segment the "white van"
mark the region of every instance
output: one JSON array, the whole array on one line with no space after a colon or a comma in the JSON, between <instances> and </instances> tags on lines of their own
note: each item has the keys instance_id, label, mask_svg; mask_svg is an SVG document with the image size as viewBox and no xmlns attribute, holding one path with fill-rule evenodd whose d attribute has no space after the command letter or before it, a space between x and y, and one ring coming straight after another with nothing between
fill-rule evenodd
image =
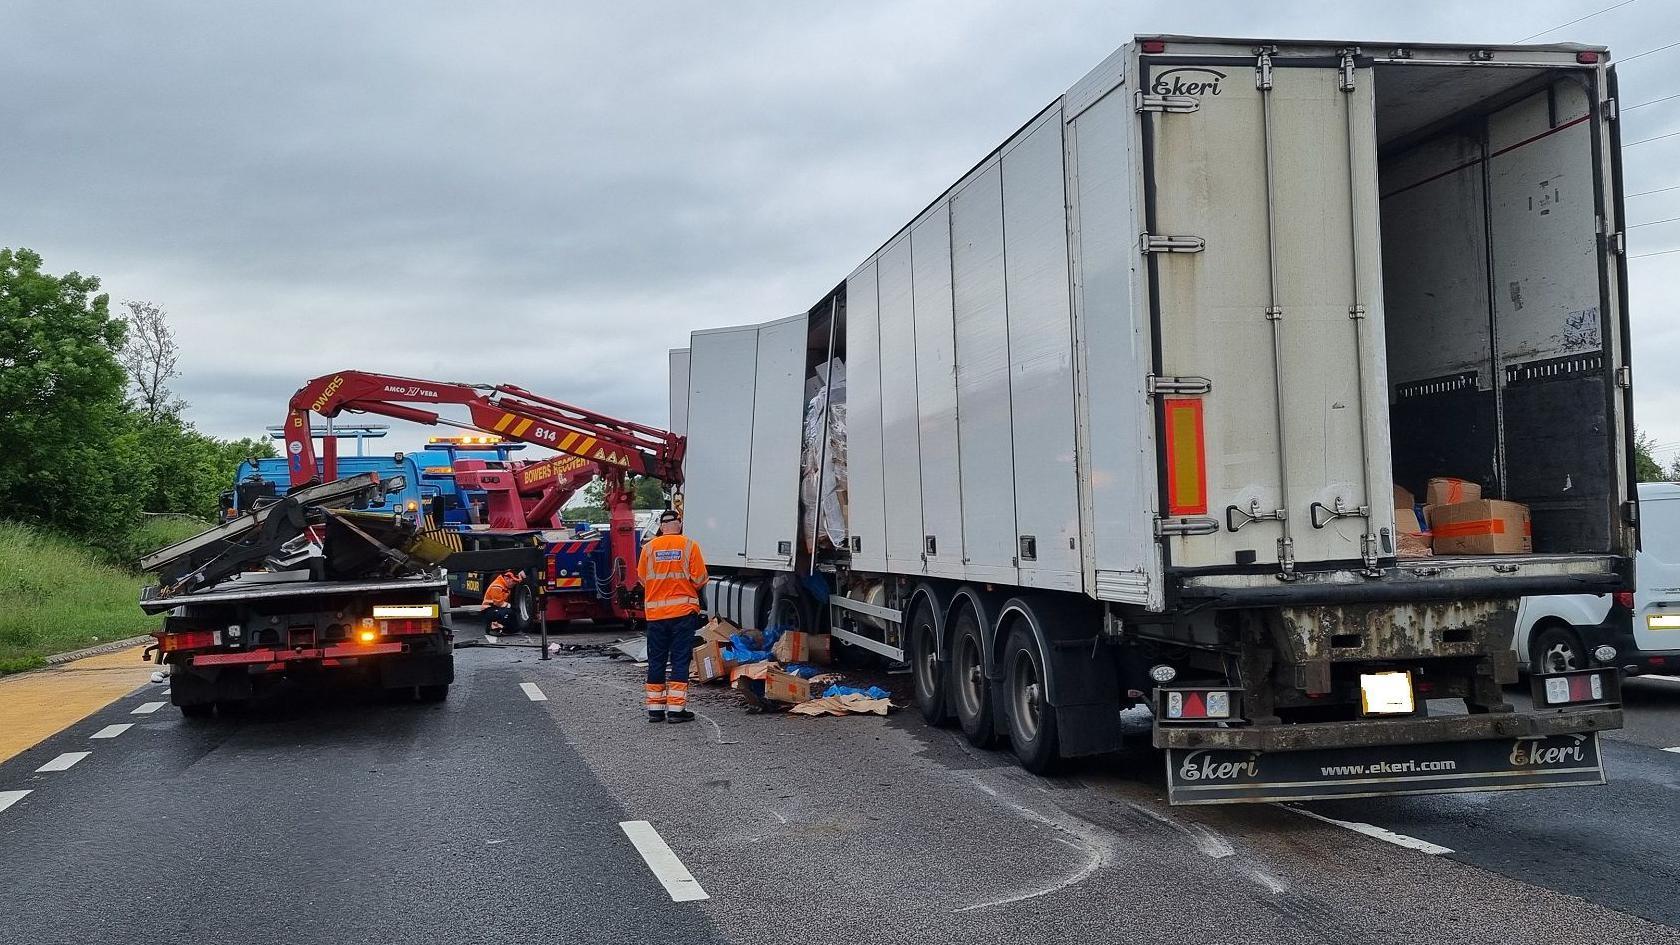
<instances>
[{"instance_id":1,"label":"white van","mask_svg":"<svg viewBox=\"0 0 1680 945\"><path fill-rule=\"evenodd\" d=\"M1514 644L1519 656L1526 658L1531 672L1563 672L1598 664L1622 666L1629 675L1649 673L1680 675L1680 482L1647 482L1638 485L1641 547L1637 554L1635 571L1638 589L1609 595L1566 595L1523 598L1518 614Z\"/></svg>"}]
</instances>

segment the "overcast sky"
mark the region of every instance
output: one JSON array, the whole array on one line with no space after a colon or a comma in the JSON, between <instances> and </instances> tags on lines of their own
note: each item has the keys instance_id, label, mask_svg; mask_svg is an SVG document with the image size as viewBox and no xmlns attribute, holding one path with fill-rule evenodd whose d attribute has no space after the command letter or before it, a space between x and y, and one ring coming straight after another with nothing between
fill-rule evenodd
<instances>
[{"instance_id":1,"label":"overcast sky","mask_svg":"<svg viewBox=\"0 0 1680 945\"><path fill-rule=\"evenodd\" d=\"M1493 2L1191 3L614 3L10 2L0 42L0 244L38 249L50 270L98 274L114 299L151 299L170 311L183 349L179 389L200 429L222 436L252 435L281 420L286 399L305 379L347 367L450 380L507 382L657 425L666 421L665 354L693 329L757 321L805 309L992 147L1133 34L1154 32L1452 42L1511 42L1614 4L1615 0ZM1680 444L1680 326L1671 319L1680 254L1631 261L1639 421L1675 456ZM1680 3L1640 0L1539 39L1606 43L1622 58L1680 40ZM1621 67L1625 104L1680 93L1680 45ZM1626 151L1627 193L1680 185L1680 136ZM1625 113L1624 142L1680 130L1680 98ZM1629 200L1633 222L1680 217L1680 190ZM1680 222L1632 229L1633 254L1680 248ZM409 448L430 431L411 427L386 445Z\"/></svg>"}]
</instances>

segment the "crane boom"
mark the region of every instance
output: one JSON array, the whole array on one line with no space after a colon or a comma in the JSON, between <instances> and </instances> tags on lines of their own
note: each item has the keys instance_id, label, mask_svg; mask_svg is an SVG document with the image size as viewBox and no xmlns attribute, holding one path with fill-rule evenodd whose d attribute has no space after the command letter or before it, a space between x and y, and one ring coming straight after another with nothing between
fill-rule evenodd
<instances>
[{"instance_id":1,"label":"crane boom","mask_svg":"<svg viewBox=\"0 0 1680 945\"><path fill-rule=\"evenodd\" d=\"M336 459L329 440L323 464L319 471L309 426L311 412L330 418L346 411L375 414L432 425L442 424L490 432L508 439L544 446L564 454L595 462L603 469L655 477L671 485L680 484L685 438L664 430L608 416L536 394L516 386L443 382L356 371L346 371L314 378L298 390L291 399L285 427L288 465L292 483L336 479ZM443 418L432 405L465 405L471 418L469 424Z\"/></svg>"}]
</instances>

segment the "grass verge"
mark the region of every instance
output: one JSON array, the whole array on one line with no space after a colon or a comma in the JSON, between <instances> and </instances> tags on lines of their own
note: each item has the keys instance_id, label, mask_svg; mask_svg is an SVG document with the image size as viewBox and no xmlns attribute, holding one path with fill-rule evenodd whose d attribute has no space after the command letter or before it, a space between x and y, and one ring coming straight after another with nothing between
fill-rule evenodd
<instances>
[{"instance_id":1,"label":"grass verge","mask_svg":"<svg viewBox=\"0 0 1680 945\"><path fill-rule=\"evenodd\" d=\"M146 617L138 607L139 592L147 578L108 563L105 557L68 539L14 523L0 522L0 676L42 666L45 657L151 632L161 624L161 617ZM139 539L154 548L204 527L187 523L150 522L141 527L148 533Z\"/></svg>"}]
</instances>

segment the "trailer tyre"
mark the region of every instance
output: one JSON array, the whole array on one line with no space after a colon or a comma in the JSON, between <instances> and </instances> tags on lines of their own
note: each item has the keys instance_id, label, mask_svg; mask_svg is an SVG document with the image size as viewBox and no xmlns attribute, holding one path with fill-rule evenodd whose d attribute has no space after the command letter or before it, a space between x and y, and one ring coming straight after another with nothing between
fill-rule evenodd
<instances>
[{"instance_id":1,"label":"trailer tyre","mask_svg":"<svg viewBox=\"0 0 1680 945\"><path fill-rule=\"evenodd\" d=\"M536 624L536 608L534 592L528 584L519 584L510 598L512 624L508 629L520 633L528 633Z\"/></svg>"},{"instance_id":2,"label":"trailer tyre","mask_svg":"<svg viewBox=\"0 0 1680 945\"><path fill-rule=\"evenodd\" d=\"M1007 728L1012 748L1023 767L1036 774L1049 774L1059 763L1059 743L1055 711L1047 699L1045 667L1031 632L1017 622L1009 635L1004 653L1007 695Z\"/></svg>"},{"instance_id":3,"label":"trailer tyre","mask_svg":"<svg viewBox=\"0 0 1680 945\"><path fill-rule=\"evenodd\" d=\"M925 599L914 608L909 627L910 659L917 703L924 719L929 725L942 726L948 721L947 703L948 699L946 665L940 658L937 635L932 608Z\"/></svg>"},{"instance_id":4,"label":"trailer tyre","mask_svg":"<svg viewBox=\"0 0 1680 945\"><path fill-rule=\"evenodd\" d=\"M949 698L965 737L975 746L981 748L992 748L996 741L990 681L986 678L984 658L985 645L978 620L972 607L962 607L959 612L953 630L952 656L947 683Z\"/></svg>"},{"instance_id":5,"label":"trailer tyre","mask_svg":"<svg viewBox=\"0 0 1680 945\"><path fill-rule=\"evenodd\" d=\"M204 719L211 718L215 712L215 703L194 703L178 706L184 718L191 719Z\"/></svg>"}]
</instances>

